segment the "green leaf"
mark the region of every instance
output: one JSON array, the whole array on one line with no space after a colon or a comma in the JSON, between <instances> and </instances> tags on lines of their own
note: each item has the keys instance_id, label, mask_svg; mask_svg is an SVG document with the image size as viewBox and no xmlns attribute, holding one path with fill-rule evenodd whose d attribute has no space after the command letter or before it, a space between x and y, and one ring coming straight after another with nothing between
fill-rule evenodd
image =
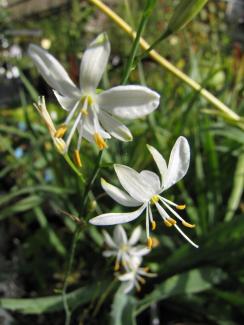
<instances>
[{"instance_id":1,"label":"green leaf","mask_svg":"<svg viewBox=\"0 0 244 325\"><path fill-rule=\"evenodd\" d=\"M130 325L135 325L136 323L134 313L135 309L136 299L133 297L129 295L123 293L123 290L122 285L117 291L114 297L111 313L111 325L121 325L125 324Z\"/></svg>"},{"instance_id":2,"label":"green leaf","mask_svg":"<svg viewBox=\"0 0 244 325\"><path fill-rule=\"evenodd\" d=\"M227 211L225 218L226 221L230 221L233 218L234 214L238 207L240 203L242 197L244 182L244 153L241 153L241 154L238 160L235 172L233 186L230 197L228 202Z\"/></svg>"},{"instance_id":3,"label":"green leaf","mask_svg":"<svg viewBox=\"0 0 244 325\"><path fill-rule=\"evenodd\" d=\"M181 29L187 25L200 11L207 2L209 0L181 0L179 4L176 7L172 17L171 18L168 24L167 30L164 34L165 37Z\"/></svg>"},{"instance_id":4,"label":"green leaf","mask_svg":"<svg viewBox=\"0 0 244 325\"><path fill-rule=\"evenodd\" d=\"M157 286L154 290L138 303L136 313L136 315L140 314L144 310L149 307L152 303L178 295L194 294L211 288L215 284L224 278L224 273L220 269L214 268L203 268L199 269L192 270L188 272L171 277Z\"/></svg>"},{"instance_id":5,"label":"green leaf","mask_svg":"<svg viewBox=\"0 0 244 325\"><path fill-rule=\"evenodd\" d=\"M24 314L39 314L53 312L58 311L63 309L63 298L60 294L56 296L51 296L39 298L13 299L6 298L0 299L0 307L8 310L20 312ZM104 291L108 284L107 282L96 282L96 284L78 289L68 294L67 295L67 300L69 307L73 310L79 306L83 305L96 298Z\"/></svg>"}]
</instances>

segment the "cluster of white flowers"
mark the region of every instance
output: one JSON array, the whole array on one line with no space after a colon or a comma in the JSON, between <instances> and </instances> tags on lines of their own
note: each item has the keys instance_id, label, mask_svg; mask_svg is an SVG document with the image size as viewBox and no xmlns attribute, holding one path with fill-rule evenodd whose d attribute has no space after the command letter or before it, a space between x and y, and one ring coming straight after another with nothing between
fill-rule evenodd
<instances>
[{"instance_id":1,"label":"cluster of white flowers","mask_svg":"<svg viewBox=\"0 0 244 325\"><path fill-rule=\"evenodd\" d=\"M128 293L130 291L135 287L139 292L140 288L140 284L146 283L143 277L153 277L157 275L149 273L147 268L141 267L142 257L151 251L145 246L137 244L140 239L141 235L141 226L136 227L132 233L131 237L128 240L126 233L124 229L121 225L117 225L114 229L113 238L105 231L103 231L104 235L105 242L108 248L103 254L106 257L115 257L115 262L114 271L124 271L122 272L116 272L117 278L124 283L123 289L124 293Z\"/></svg>"},{"instance_id":2,"label":"cluster of white flowers","mask_svg":"<svg viewBox=\"0 0 244 325\"><path fill-rule=\"evenodd\" d=\"M152 112L159 106L160 95L148 88L140 85L119 86L103 91L97 90L98 86L106 67L110 53L110 43L106 34L102 33L92 42L84 53L80 68L80 88L76 87L60 63L49 53L36 45L30 45L28 52L42 76L53 89L55 95L62 108L68 113L64 123L56 130L43 102L36 106L48 127L52 138L61 153L67 153L76 129L78 133L78 139L74 155L75 162L80 168L82 164L79 152L83 138L97 145L101 151L107 147L105 140L114 137L122 141L132 141L132 135L129 129L116 118L127 119L134 119L143 117ZM190 149L187 139L180 136L173 147L170 156L168 166L162 155L153 147L148 145L148 149L154 160L159 171L160 177L152 171L144 170L139 173L133 169L127 166L117 164L113 166L124 191L102 179L101 184L106 193L121 205L128 207L139 207L136 211L124 213L108 213L102 214L90 220L91 224L101 226L116 225L136 220L146 209L146 225L147 247L139 245L135 246L141 236L141 228L135 228L129 241L122 226L117 226L114 231L113 240L105 230L104 233L105 241L109 249L104 252L105 257L116 256L115 271L119 270L122 264L125 274L117 273L118 279L124 282L124 292L129 292L133 288L140 289L140 283L144 283L144 276L152 277L156 275L148 273L146 269L141 266L143 256L149 253L153 242L150 233L150 223L153 231L157 227L153 215L152 207L155 207L167 227L173 227L190 243L195 247L198 247L182 230L178 225L179 220L183 226L190 228L196 227L183 219L176 210L183 210L185 205L175 203L160 195L184 177L189 167L190 159ZM67 130L69 135L63 140Z\"/></svg>"}]
</instances>

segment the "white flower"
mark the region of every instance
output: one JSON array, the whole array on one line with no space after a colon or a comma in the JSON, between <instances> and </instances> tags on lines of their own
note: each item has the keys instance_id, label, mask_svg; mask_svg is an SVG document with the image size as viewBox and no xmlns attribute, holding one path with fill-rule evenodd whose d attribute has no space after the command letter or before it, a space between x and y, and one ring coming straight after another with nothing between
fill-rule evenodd
<instances>
[{"instance_id":1,"label":"white flower","mask_svg":"<svg viewBox=\"0 0 244 325\"><path fill-rule=\"evenodd\" d=\"M112 225L125 223L137 219L146 209L146 230L148 242L148 247L152 248L152 239L149 233L149 225L150 221L153 231L156 227L156 223L153 218L151 206L155 205L166 226L169 227L174 226L188 242L197 248L198 246L188 238L178 225L176 220L170 216L166 209L185 226L191 228L196 226L185 221L172 207L182 211L186 205L180 205L170 201L159 195L168 189L184 177L188 169L190 160L190 150L188 142L184 137L180 136L177 140L171 152L168 167L162 155L153 147L148 145L148 148L160 172L161 179L153 172L145 170L139 173L133 169L123 165L114 165L116 173L121 184L128 193L127 193L102 179L102 188L117 202L128 207L140 207L136 210L128 213L111 213L103 214L91 219L90 223L101 226L104 225Z\"/></svg>"},{"instance_id":2,"label":"white flower","mask_svg":"<svg viewBox=\"0 0 244 325\"><path fill-rule=\"evenodd\" d=\"M126 268L131 267L134 260L133 257L137 257L139 258L149 253L150 251L148 248L142 245L136 245L140 238L141 234L141 227L139 226L135 228L129 240L124 229L121 225L117 225L114 230L113 234L113 238L105 231L103 232L105 241L109 249L104 251L103 255L106 257L116 256L116 260L114 270L118 271L120 267L120 262Z\"/></svg>"},{"instance_id":3,"label":"white flower","mask_svg":"<svg viewBox=\"0 0 244 325\"><path fill-rule=\"evenodd\" d=\"M157 274L150 273L148 272L148 268L142 267L140 266L142 261L142 259L135 257L133 262L133 266L131 269L127 269L125 274L119 275L117 277L120 281L125 282L123 288L123 292L125 293L129 293L134 287L138 291L142 290L141 289L141 284L145 284L145 280L144 277L155 277L156 275Z\"/></svg>"},{"instance_id":4,"label":"white flower","mask_svg":"<svg viewBox=\"0 0 244 325\"><path fill-rule=\"evenodd\" d=\"M92 42L84 53L80 68L80 88L76 87L62 66L53 56L43 49L33 44L29 46L28 52L42 76L53 89L57 99L64 110L68 111L68 115L65 121L56 132L56 137L59 138L63 137L68 128L69 124L73 121L71 129L66 140L66 151L77 128L79 135L77 147L75 152L78 156L82 138L86 138L89 142L94 142L98 145L99 149L103 149L107 146L105 140L112 136L123 141L128 141L132 140L132 135L128 128L115 118L133 119L145 116L155 110L159 104L160 96L155 92L146 87L137 85L119 86L106 90L98 94L96 90L106 67L110 53L110 43L106 33L102 33Z\"/></svg>"}]
</instances>

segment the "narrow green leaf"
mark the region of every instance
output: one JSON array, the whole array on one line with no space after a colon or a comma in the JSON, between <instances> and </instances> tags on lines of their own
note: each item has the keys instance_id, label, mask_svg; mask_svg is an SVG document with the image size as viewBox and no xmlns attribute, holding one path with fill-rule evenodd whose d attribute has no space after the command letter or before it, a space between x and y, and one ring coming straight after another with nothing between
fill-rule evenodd
<instances>
[{"instance_id":1,"label":"narrow green leaf","mask_svg":"<svg viewBox=\"0 0 244 325\"><path fill-rule=\"evenodd\" d=\"M244 153L241 153L238 160L234 176L234 179L232 191L228 202L227 211L225 218L226 221L230 221L233 218L234 214L238 207L240 203L242 196L244 184Z\"/></svg>"},{"instance_id":2,"label":"narrow green leaf","mask_svg":"<svg viewBox=\"0 0 244 325\"><path fill-rule=\"evenodd\" d=\"M157 286L154 290L138 303L136 313L136 315L140 314L144 310L149 307L152 303L178 295L194 294L211 288L215 284L224 278L224 273L220 269L214 268L203 268L201 269L197 269L178 275L171 277Z\"/></svg>"},{"instance_id":3,"label":"narrow green leaf","mask_svg":"<svg viewBox=\"0 0 244 325\"><path fill-rule=\"evenodd\" d=\"M123 293L122 287L120 287L115 294L112 306L111 315L111 320L110 324L113 325L121 325L125 324L130 325L134 325L136 324L134 315L136 300L135 298L129 295Z\"/></svg>"},{"instance_id":4,"label":"narrow green leaf","mask_svg":"<svg viewBox=\"0 0 244 325\"><path fill-rule=\"evenodd\" d=\"M39 314L53 312L63 310L63 299L61 295L51 296L39 298L13 299L6 298L0 299L0 307L9 310L16 311L20 312L24 314ZM84 287L67 294L67 301L71 309L73 310L79 306L83 305L96 298L104 291L108 284L109 283L105 282L101 283L97 282L93 285Z\"/></svg>"},{"instance_id":5,"label":"narrow green leaf","mask_svg":"<svg viewBox=\"0 0 244 325\"><path fill-rule=\"evenodd\" d=\"M181 29L187 25L200 11L207 2L209 0L181 0L179 4L176 7L172 17L171 18L168 24L167 31L163 34L168 36L173 33Z\"/></svg>"}]
</instances>

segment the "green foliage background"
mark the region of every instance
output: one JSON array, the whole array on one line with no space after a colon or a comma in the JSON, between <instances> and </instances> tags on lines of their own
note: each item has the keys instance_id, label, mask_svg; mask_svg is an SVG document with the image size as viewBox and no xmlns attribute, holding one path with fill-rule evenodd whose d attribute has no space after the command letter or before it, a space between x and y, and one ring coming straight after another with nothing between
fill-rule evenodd
<instances>
[{"instance_id":1,"label":"green foliage background","mask_svg":"<svg viewBox=\"0 0 244 325\"><path fill-rule=\"evenodd\" d=\"M10 63L19 65L22 82L19 107L1 107L0 126L1 137L0 204L0 243L1 247L0 282L4 288L0 306L11 312L16 324L63 324L64 316L61 292L75 224L63 211L82 218L83 222L72 271L68 279L69 286L67 298L70 307L73 311L73 324L99 324L150 324L156 317L164 324L174 323L219 324L242 324L244 297L243 293L244 227L242 194L243 190L244 157L243 148L244 142L243 129L222 117L211 105L178 79L161 68L149 58L144 59L131 73L129 82L146 84L161 94L161 107L147 118L130 122L128 125L134 136L134 142L124 144L114 140L109 141L109 148L105 151L100 172L89 195L88 206L84 215L80 215L84 186L53 146L46 128L31 104L40 93L37 80L38 75L29 58L25 56L16 63L11 58ZM172 230L164 227L158 219L158 227L154 234L158 244L144 260L151 270L158 273L158 278L148 280L141 292L126 296L119 289L119 283L113 280L113 264L102 256L103 240L101 229L87 224L90 218L104 211L125 211L103 193L98 177L103 177L116 184L113 163L123 163L138 170L147 169L155 170L155 166L146 148L147 143L153 145L168 159L172 145L180 134L186 136L191 146L191 162L188 174L179 184L167 193L169 199L187 203L186 218L197 225L196 230L186 232L201 246L197 251ZM239 115L243 115L243 81L244 61L233 53L226 22L224 1L210 1L192 23L157 46L157 50L178 67L213 93ZM42 38L49 38L52 43L50 51L62 61L75 80L78 75L74 67L78 70L80 57L87 44L101 31L107 31L111 42L112 52L107 72L103 79L101 88L119 84L132 44L131 40L100 12L86 2L72 1L68 9L51 16L45 16L38 20L31 17L24 21L25 28L40 28L43 33ZM174 8L171 1L157 1L156 7L149 20L143 35L151 44L166 27ZM106 1L133 26L137 26L143 10L142 1ZM90 179L96 161L97 149L84 141L81 151L83 166L82 171L85 181ZM57 114L56 125L62 122L65 114L51 97L49 89L47 102L48 110ZM39 43L40 39L12 38L11 42L27 46L30 41ZM141 217L136 221L125 226L129 234L138 223L143 225L145 218ZM19 28L23 22L12 22L8 19L4 21L8 28ZM23 156L16 158L16 148L23 150Z\"/></svg>"}]
</instances>

